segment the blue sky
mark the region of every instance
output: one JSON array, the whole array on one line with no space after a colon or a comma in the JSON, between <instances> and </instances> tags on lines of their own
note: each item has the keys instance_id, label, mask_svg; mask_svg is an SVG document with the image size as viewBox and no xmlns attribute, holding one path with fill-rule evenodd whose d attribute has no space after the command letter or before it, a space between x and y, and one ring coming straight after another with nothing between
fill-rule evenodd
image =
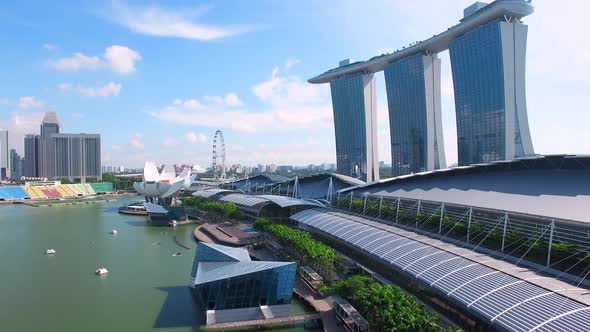
<instances>
[{"instance_id":1,"label":"blue sky","mask_svg":"<svg viewBox=\"0 0 590 332\"><path fill-rule=\"evenodd\" d=\"M25 133L36 132L44 111L57 111L65 132L102 133L103 164L140 166L146 158L162 163L210 164L211 137L217 128L224 131L228 163L268 163L300 165L335 161L333 128L329 87L306 84L306 79L335 66L343 58L363 60L439 33L457 22L471 1L399 0L355 1L271 1L120 1L55 1L51 2L23 1L5 3L0 9L0 42L4 46L0 56L0 127L10 131L10 145L23 153L22 138ZM590 135L588 129L590 42L586 35L590 28L586 15L590 6L581 0L555 1L533 1L537 12L525 20L529 27L527 75L527 97L529 120L536 153L590 153ZM448 164L456 162L456 134L450 65L447 52L440 54L443 62L443 126ZM381 159L390 163L389 132L383 76L378 73L379 150Z\"/></svg>"}]
</instances>

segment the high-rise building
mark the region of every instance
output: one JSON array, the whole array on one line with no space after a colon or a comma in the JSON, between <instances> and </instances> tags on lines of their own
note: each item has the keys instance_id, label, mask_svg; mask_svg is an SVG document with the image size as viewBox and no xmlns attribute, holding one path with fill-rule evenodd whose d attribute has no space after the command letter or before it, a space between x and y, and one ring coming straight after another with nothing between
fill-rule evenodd
<instances>
[{"instance_id":1,"label":"high-rise building","mask_svg":"<svg viewBox=\"0 0 590 332\"><path fill-rule=\"evenodd\" d=\"M392 175L395 176L438 169L446 167L442 130L441 109L441 95L440 78L441 66L440 59L435 55L417 54L397 61L387 66L384 71L386 85L389 114L392 162Z\"/></svg>"},{"instance_id":2,"label":"high-rise building","mask_svg":"<svg viewBox=\"0 0 590 332\"><path fill-rule=\"evenodd\" d=\"M334 118L336 149L337 171L338 173L362 179L367 182L379 181L376 106L376 85L373 74L355 73L340 77L330 82ZM340 61L340 67L349 65L349 60Z\"/></svg>"},{"instance_id":3,"label":"high-rise building","mask_svg":"<svg viewBox=\"0 0 590 332\"><path fill-rule=\"evenodd\" d=\"M41 124L40 129L39 172L40 172L39 176L52 178L55 172L55 149L54 142L51 138L52 135L60 133L61 126L59 121L55 112L47 112L44 117Z\"/></svg>"},{"instance_id":4,"label":"high-rise building","mask_svg":"<svg viewBox=\"0 0 590 332\"><path fill-rule=\"evenodd\" d=\"M15 149L11 149L10 152L10 166L11 174L10 178L14 180L19 180L24 174L24 159L17 153Z\"/></svg>"},{"instance_id":5,"label":"high-rise building","mask_svg":"<svg viewBox=\"0 0 590 332\"><path fill-rule=\"evenodd\" d=\"M10 164L8 142L8 130L0 130L0 180L7 180L10 176Z\"/></svg>"},{"instance_id":6,"label":"high-rise building","mask_svg":"<svg viewBox=\"0 0 590 332\"><path fill-rule=\"evenodd\" d=\"M24 139L25 159L25 165L24 176L29 177L39 177L39 145L40 139L39 135L31 134L27 134Z\"/></svg>"},{"instance_id":7,"label":"high-rise building","mask_svg":"<svg viewBox=\"0 0 590 332\"><path fill-rule=\"evenodd\" d=\"M100 153L101 149L100 135L96 134L66 134L63 133L51 135L52 144L55 148L54 152L55 158L55 164L53 177L60 178L80 178L84 179L87 177L100 178L102 174L101 169L101 157Z\"/></svg>"},{"instance_id":8,"label":"high-rise building","mask_svg":"<svg viewBox=\"0 0 590 332\"><path fill-rule=\"evenodd\" d=\"M449 46L452 67L455 95L459 165L466 165L497 160L507 160L517 157L534 154L528 123L525 94L525 69L527 26L517 20L509 21L498 19L470 31L454 40Z\"/></svg>"},{"instance_id":9,"label":"high-rise building","mask_svg":"<svg viewBox=\"0 0 590 332\"><path fill-rule=\"evenodd\" d=\"M61 133L61 126L55 112L47 112L40 127L41 135L26 135L25 140L25 158L26 162L25 175L52 178L79 178L84 182L88 177L102 179L101 156L101 148L100 135L94 134L71 134Z\"/></svg>"},{"instance_id":10,"label":"high-rise building","mask_svg":"<svg viewBox=\"0 0 590 332\"><path fill-rule=\"evenodd\" d=\"M346 62L307 81L314 84L330 83L332 90L337 149L338 171L351 176L351 168L356 168L363 151L371 149L362 145L363 137L369 137L363 127L356 124L360 117L354 110L362 110L368 99L363 97L367 81L374 73L385 70L390 117L393 174L397 175L446 167L445 162L440 115L440 64L436 54L450 50L455 96L459 165L504 160L534 154L528 122L525 95L525 67L527 28L521 19L535 12L530 0L498 0L488 4L479 1L464 10L464 16L459 23L429 38L392 52L354 63Z\"/></svg>"}]
</instances>

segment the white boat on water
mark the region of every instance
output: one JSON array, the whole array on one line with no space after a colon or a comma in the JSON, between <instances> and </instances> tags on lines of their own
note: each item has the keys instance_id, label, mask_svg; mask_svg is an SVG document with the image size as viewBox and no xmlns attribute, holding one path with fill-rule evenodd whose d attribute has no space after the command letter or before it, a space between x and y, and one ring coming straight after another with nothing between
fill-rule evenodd
<instances>
[{"instance_id":1,"label":"white boat on water","mask_svg":"<svg viewBox=\"0 0 590 332\"><path fill-rule=\"evenodd\" d=\"M56 253L55 249L48 249L44 252L48 255L52 255Z\"/></svg>"},{"instance_id":2,"label":"white boat on water","mask_svg":"<svg viewBox=\"0 0 590 332\"><path fill-rule=\"evenodd\" d=\"M105 268L100 268L98 269L94 272L98 275L103 275L108 273L108 270Z\"/></svg>"},{"instance_id":3,"label":"white boat on water","mask_svg":"<svg viewBox=\"0 0 590 332\"><path fill-rule=\"evenodd\" d=\"M110 234L116 235L118 232L116 229L114 229L110 231Z\"/></svg>"}]
</instances>

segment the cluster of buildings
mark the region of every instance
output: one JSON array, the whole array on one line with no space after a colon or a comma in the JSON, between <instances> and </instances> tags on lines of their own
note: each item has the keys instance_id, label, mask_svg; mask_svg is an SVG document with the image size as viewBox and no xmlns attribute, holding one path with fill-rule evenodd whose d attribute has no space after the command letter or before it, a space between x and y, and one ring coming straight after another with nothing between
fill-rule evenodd
<instances>
[{"instance_id":1,"label":"cluster of buildings","mask_svg":"<svg viewBox=\"0 0 590 332\"><path fill-rule=\"evenodd\" d=\"M8 151L8 131L0 131L0 180L12 179L17 180L23 177L29 177L55 179L61 178L78 179L84 182L88 177L100 180L102 176L101 161L101 138L99 134L87 134L83 133L77 134L63 133L59 120L55 112L47 112L44 117L40 126L40 134L27 134L24 139L24 158L13 149Z\"/></svg>"},{"instance_id":2,"label":"cluster of buildings","mask_svg":"<svg viewBox=\"0 0 590 332\"><path fill-rule=\"evenodd\" d=\"M489 4L478 2L466 9L460 23L437 35L392 53L374 57L370 60L351 63L347 60L341 61L339 66L309 80L313 84L330 83L336 138L337 172L371 182L379 180L375 72L384 71L386 86L391 136L392 175L396 176L446 168L441 115L441 61L436 54L448 50L450 53L454 87L457 130L458 162L460 166L517 158L534 154L528 122L525 94L525 69L527 26L520 20L534 11L529 0L499 0Z\"/></svg>"}]
</instances>

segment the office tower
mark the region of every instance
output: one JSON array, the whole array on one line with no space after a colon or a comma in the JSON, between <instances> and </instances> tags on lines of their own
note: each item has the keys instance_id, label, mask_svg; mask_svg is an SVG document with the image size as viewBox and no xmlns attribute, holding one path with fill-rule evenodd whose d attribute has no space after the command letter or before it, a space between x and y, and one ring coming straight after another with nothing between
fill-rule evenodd
<instances>
[{"instance_id":1,"label":"office tower","mask_svg":"<svg viewBox=\"0 0 590 332\"><path fill-rule=\"evenodd\" d=\"M442 129L441 116L440 59L435 55L416 54L399 60L388 65L384 71L389 112L392 162L392 175L395 176L438 169L446 167Z\"/></svg>"},{"instance_id":2,"label":"office tower","mask_svg":"<svg viewBox=\"0 0 590 332\"><path fill-rule=\"evenodd\" d=\"M24 176L29 177L39 177L39 143L40 139L39 135L31 134L27 134L24 139L25 158L25 165Z\"/></svg>"},{"instance_id":3,"label":"office tower","mask_svg":"<svg viewBox=\"0 0 590 332\"><path fill-rule=\"evenodd\" d=\"M354 73L340 77L330 82L334 119L336 147L337 173L359 178L367 182L379 181L377 132L376 117L376 84L373 74ZM349 60L340 61L340 67L349 65Z\"/></svg>"},{"instance_id":4,"label":"office tower","mask_svg":"<svg viewBox=\"0 0 590 332\"><path fill-rule=\"evenodd\" d=\"M55 147L51 138L55 134L60 133L61 126L59 121L55 112L47 112L42 121L40 128L39 172L39 176L52 178L55 172Z\"/></svg>"},{"instance_id":5,"label":"office tower","mask_svg":"<svg viewBox=\"0 0 590 332\"><path fill-rule=\"evenodd\" d=\"M26 135L25 140L25 175L52 178L66 178L70 179L79 178L84 182L88 177L102 179L101 158L101 140L99 134L73 134L61 133L61 126L56 114L52 112L47 112L40 127L41 135Z\"/></svg>"},{"instance_id":6,"label":"office tower","mask_svg":"<svg viewBox=\"0 0 590 332\"><path fill-rule=\"evenodd\" d=\"M517 19L511 20L497 19L470 31L455 39L449 46L451 60L455 95L459 166L498 160L505 160L534 154L528 123L525 93L525 68L527 27Z\"/></svg>"},{"instance_id":7,"label":"office tower","mask_svg":"<svg viewBox=\"0 0 590 332\"><path fill-rule=\"evenodd\" d=\"M51 135L51 145L55 147L54 156L55 154L55 164L53 177L58 178L81 178L84 182L87 177L97 178L101 178L102 174L101 163L101 144L100 135L96 134L68 134L62 133Z\"/></svg>"},{"instance_id":8,"label":"office tower","mask_svg":"<svg viewBox=\"0 0 590 332\"><path fill-rule=\"evenodd\" d=\"M0 180L7 180L10 176L10 163L8 145L8 130L0 130Z\"/></svg>"},{"instance_id":9,"label":"office tower","mask_svg":"<svg viewBox=\"0 0 590 332\"><path fill-rule=\"evenodd\" d=\"M17 153L15 149L11 149L10 152L10 168L11 172L10 179L14 180L18 180L24 175L23 171L24 159Z\"/></svg>"}]
</instances>

